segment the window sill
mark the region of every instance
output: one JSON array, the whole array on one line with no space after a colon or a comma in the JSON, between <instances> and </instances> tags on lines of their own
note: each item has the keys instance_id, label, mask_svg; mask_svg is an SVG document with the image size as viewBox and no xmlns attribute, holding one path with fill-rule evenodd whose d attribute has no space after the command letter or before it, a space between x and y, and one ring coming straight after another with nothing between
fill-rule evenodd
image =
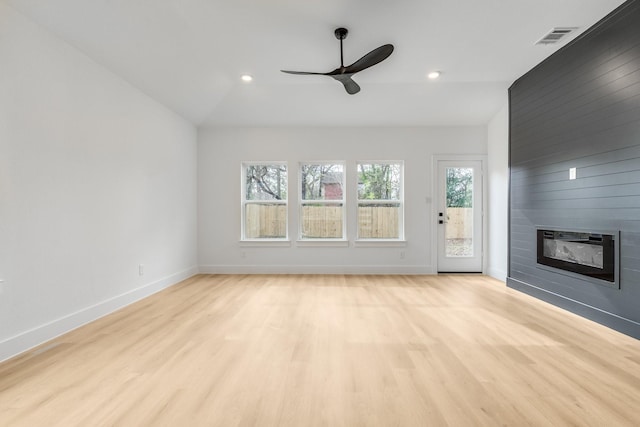
<instances>
[{"instance_id":1,"label":"window sill","mask_svg":"<svg viewBox=\"0 0 640 427\"><path fill-rule=\"evenodd\" d=\"M291 247L291 240L261 239L259 240L243 240L239 241L239 246L242 247Z\"/></svg>"},{"instance_id":2,"label":"window sill","mask_svg":"<svg viewBox=\"0 0 640 427\"><path fill-rule=\"evenodd\" d=\"M309 240L296 240L296 246L303 247L349 247L349 241L341 239L332 240L326 239L317 239L313 240L309 239Z\"/></svg>"},{"instance_id":3,"label":"window sill","mask_svg":"<svg viewBox=\"0 0 640 427\"><path fill-rule=\"evenodd\" d=\"M387 239L362 239L354 241L354 247L406 247L407 243L407 240Z\"/></svg>"}]
</instances>

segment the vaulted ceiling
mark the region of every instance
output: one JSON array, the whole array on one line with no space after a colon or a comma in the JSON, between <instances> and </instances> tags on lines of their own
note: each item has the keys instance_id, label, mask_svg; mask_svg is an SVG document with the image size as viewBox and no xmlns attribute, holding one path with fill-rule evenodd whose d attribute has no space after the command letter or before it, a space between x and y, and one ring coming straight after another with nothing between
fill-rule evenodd
<instances>
[{"instance_id":1,"label":"vaulted ceiling","mask_svg":"<svg viewBox=\"0 0 640 427\"><path fill-rule=\"evenodd\" d=\"M507 91L512 82L624 2L617 0L325 0L5 0L8 4L146 93L195 124L207 126L411 126L486 124L506 101ZM345 65L384 43L393 43L396 51L385 61L354 76L363 91L349 96L339 83L327 77L286 75L280 69L328 72L340 65L339 44L332 32L341 25L350 29L345 44ZM577 31L555 46L542 46L533 44L554 27L579 27ZM425 76L434 69L442 72L440 79L432 81ZM251 83L243 83L239 77L246 72L255 78Z\"/></svg>"}]
</instances>

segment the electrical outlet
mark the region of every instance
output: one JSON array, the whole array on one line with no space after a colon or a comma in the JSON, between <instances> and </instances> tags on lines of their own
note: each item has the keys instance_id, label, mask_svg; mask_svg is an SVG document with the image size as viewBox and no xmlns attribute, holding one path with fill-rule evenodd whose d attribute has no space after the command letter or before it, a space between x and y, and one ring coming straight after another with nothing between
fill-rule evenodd
<instances>
[{"instance_id":1,"label":"electrical outlet","mask_svg":"<svg viewBox=\"0 0 640 427\"><path fill-rule=\"evenodd\" d=\"M405 259L405 253L406 252L402 251L400 253L400 259Z\"/></svg>"},{"instance_id":2,"label":"electrical outlet","mask_svg":"<svg viewBox=\"0 0 640 427\"><path fill-rule=\"evenodd\" d=\"M242 258L246 258L246 252L242 251L240 254L241 259Z\"/></svg>"},{"instance_id":3,"label":"electrical outlet","mask_svg":"<svg viewBox=\"0 0 640 427\"><path fill-rule=\"evenodd\" d=\"M143 276L144 274L144 266L143 264L139 264L139 276Z\"/></svg>"}]
</instances>

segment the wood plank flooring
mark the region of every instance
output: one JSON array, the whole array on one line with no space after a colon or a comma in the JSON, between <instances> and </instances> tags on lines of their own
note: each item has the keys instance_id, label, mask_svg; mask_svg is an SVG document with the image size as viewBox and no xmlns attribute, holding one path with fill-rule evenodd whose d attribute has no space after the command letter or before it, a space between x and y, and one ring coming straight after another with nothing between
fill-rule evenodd
<instances>
[{"instance_id":1,"label":"wood plank flooring","mask_svg":"<svg viewBox=\"0 0 640 427\"><path fill-rule=\"evenodd\" d=\"M640 426L640 342L510 289L494 279L473 275L429 276L400 276L200 275L70 333L0 365L0 426L301 426Z\"/></svg>"}]
</instances>

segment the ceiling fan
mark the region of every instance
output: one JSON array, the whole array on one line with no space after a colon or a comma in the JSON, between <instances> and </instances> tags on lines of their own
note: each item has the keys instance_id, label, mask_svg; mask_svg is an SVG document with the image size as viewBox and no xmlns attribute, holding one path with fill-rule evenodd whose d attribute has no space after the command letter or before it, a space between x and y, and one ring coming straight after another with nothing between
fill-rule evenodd
<instances>
[{"instance_id":1,"label":"ceiling fan","mask_svg":"<svg viewBox=\"0 0 640 427\"><path fill-rule=\"evenodd\" d=\"M341 63L340 67L332 71L325 73L297 71L280 70L285 73L301 75L322 75L329 76L343 84L347 92L352 95L360 92L360 86L351 78L354 74L370 67L384 60L390 56L394 49L393 44L386 44L375 49L368 53L352 64L345 67L343 57L343 40L347 37L348 31L346 28L337 28L334 33L336 38L340 40L340 49Z\"/></svg>"}]
</instances>

